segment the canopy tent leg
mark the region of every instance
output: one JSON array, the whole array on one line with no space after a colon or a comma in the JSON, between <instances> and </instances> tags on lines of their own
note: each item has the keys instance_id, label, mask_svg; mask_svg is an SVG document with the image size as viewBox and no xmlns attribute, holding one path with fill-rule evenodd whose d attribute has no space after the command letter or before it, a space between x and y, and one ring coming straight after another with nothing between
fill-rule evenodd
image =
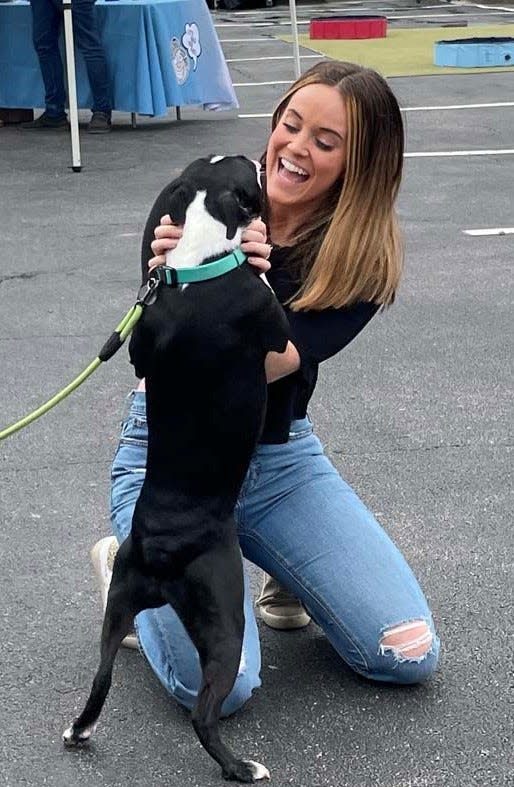
<instances>
[{"instance_id":1,"label":"canopy tent leg","mask_svg":"<svg viewBox=\"0 0 514 787\"><path fill-rule=\"evenodd\" d=\"M78 122L78 108L75 67L74 44L72 17L72 5L71 0L63 0L65 41L68 93L69 103L71 135L72 155L72 170L75 172L80 172L82 168L81 162L79 129Z\"/></svg>"},{"instance_id":2,"label":"canopy tent leg","mask_svg":"<svg viewBox=\"0 0 514 787\"><path fill-rule=\"evenodd\" d=\"M293 50L295 74L295 79L299 78L301 74L300 56L299 49L298 30L296 10L296 0L289 0L290 15L291 21L293 44Z\"/></svg>"}]
</instances>

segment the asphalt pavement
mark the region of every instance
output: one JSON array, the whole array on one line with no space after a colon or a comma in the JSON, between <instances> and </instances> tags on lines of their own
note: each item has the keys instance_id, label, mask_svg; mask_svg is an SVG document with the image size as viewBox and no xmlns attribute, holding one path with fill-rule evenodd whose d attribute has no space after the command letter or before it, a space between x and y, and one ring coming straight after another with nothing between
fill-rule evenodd
<instances>
[{"instance_id":1,"label":"asphalt pavement","mask_svg":"<svg viewBox=\"0 0 514 787\"><path fill-rule=\"evenodd\" d=\"M269 766L274 787L469 787L514 785L513 737L512 318L513 235L471 237L462 230L513 226L514 155L493 152L512 148L512 106L406 112L408 154L399 208L406 241L406 274L394 307L375 319L343 353L323 366L310 414L331 458L405 553L429 600L442 641L442 659L436 677L424 686L397 688L364 681L346 668L314 623L300 632L278 633L261 626L263 686L242 711L223 723L223 733L234 749ZM213 787L222 783L217 769L195 738L186 713L168 697L138 652L119 652L112 689L92 745L78 752L63 750L60 733L85 702L97 663L101 612L88 552L95 540L109 533L109 474L125 398L135 380L124 349L64 403L1 446L0 531L1 572L0 785L40 787ZM183 121L142 119L134 132L126 115L117 115L113 134L95 137L82 134L83 172L72 173L66 133L24 133L14 127L0 128L0 327L2 426L8 425L50 397L88 364L133 301L138 286L140 237L147 213L161 187L199 154L237 152L256 157L265 145L270 118L185 110ZM392 79L403 108L512 102L512 73ZM229 64L234 82L291 80L292 60ZM243 114L270 113L285 84L237 88ZM228 59L248 56L248 43L223 44ZM246 28L218 28L219 38L251 36ZM238 15L216 12L217 23L236 23ZM259 12L285 20L286 6ZM473 150L492 154L418 156ZM273 42L277 54L291 51L285 42Z\"/></svg>"}]
</instances>

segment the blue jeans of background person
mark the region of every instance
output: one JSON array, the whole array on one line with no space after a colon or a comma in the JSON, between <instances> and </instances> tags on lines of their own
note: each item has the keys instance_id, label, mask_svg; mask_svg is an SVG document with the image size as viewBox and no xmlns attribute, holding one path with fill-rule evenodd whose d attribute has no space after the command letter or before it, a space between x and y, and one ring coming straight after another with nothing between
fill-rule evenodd
<instances>
[{"instance_id":1,"label":"blue jeans of background person","mask_svg":"<svg viewBox=\"0 0 514 787\"><path fill-rule=\"evenodd\" d=\"M52 117L63 117L66 100L63 65L58 44L63 14L61 0L30 0L32 12L33 28L33 43L38 56L45 89L45 104L47 114ZM99 111L109 114L111 110L110 83L105 56L100 37L94 0L72 0L72 14L75 46L82 52L86 64L88 77L93 97L92 112Z\"/></svg>"},{"instance_id":2,"label":"blue jeans of background person","mask_svg":"<svg viewBox=\"0 0 514 787\"><path fill-rule=\"evenodd\" d=\"M247 474L235 512L241 548L244 556L280 581L301 600L345 662L366 678L401 684L418 683L430 677L437 665L439 646L427 602L404 558L366 507L329 462L308 418L293 422L288 444L258 446ZM183 705L192 709L202 679L197 652L174 611L168 606L138 614L136 628L144 655L167 690ZM130 532L133 510L145 475L147 438L144 392L132 392L129 416L124 423L112 470L111 516L114 532L121 543ZM239 674L221 712L226 716L238 709L260 685L260 646L248 580L245 576L245 632ZM421 621L428 624L433 635L431 649L420 658L405 659L380 648L380 637L386 629L408 621Z\"/></svg>"}]
</instances>

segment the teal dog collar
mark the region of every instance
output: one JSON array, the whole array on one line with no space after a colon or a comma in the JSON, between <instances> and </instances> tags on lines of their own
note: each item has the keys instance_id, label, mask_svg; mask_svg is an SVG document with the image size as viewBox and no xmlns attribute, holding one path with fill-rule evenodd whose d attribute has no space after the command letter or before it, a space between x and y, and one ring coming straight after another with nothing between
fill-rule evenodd
<instances>
[{"instance_id":1,"label":"teal dog collar","mask_svg":"<svg viewBox=\"0 0 514 787\"><path fill-rule=\"evenodd\" d=\"M246 255L238 248L233 250L230 254L218 260L194 267L180 268L175 268L164 265L158 266L151 271L150 277L157 278L160 283L170 286L176 287L180 284L186 284L199 282L219 277L232 270L240 266L246 259Z\"/></svg>"}]
</instances>

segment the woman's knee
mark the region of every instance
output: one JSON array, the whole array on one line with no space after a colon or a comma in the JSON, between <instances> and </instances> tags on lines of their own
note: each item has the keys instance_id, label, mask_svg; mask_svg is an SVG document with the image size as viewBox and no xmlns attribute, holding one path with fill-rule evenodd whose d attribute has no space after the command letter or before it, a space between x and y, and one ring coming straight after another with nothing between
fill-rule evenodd
<instances>
[{"instance_id":1,"label":"woman's knee","mask_svg":"<svg viewBox=\"0 0 514 787\"><path fill-rule=\"evenodd\" d=\"M254 690L261 686L261 681L259 675L250 670L246 670L238 675L231 691L223 703L221 711L221 716L226 717L230 716L244 706L251 697Z\"/></svg>"},{"instance_id":2,"label":"woman's knee","mask_svg":"<svg viewBox=\"0 0 514 787\"><path fill-rule=\"evenodd\" d=\"M111 521L114 532L120 542L126 538L131 528L133 511L144 481L146 470L146 444L142 441L130 441L123 433L114 459L111 474Z\"/></svg>"},{"instance_id":3,"label":"woman's knee","mask_svg":"<svg viewBox=\"0 0 514 787\"><path fill-rule=\"evenodd\" d=\"M251 697L255 689L260 687L261 683L259 676L248 672L238 675L231 691L222 704L221 713L221 717L225 718L230 716L242 708ZM168 691L178 702L189 710L192 711L196 705L199 687L197 686L187 685L187 681L183 683L175 676L173 681L167 681L165 685Z\"/></svg>"},{"instance_id":4,"label":"woman's knee","mask_svg":"<svg viewBox=\"0 0 514 787\"><path fill-rule=\"evenodd\" d=\"M440 648L440 644L432 624L422 619L402 622L384 629L379 640L377 653L368 675L372 679L405 685L425 682L432 677L437 667Z\"/></svg>"}]
</instances>

